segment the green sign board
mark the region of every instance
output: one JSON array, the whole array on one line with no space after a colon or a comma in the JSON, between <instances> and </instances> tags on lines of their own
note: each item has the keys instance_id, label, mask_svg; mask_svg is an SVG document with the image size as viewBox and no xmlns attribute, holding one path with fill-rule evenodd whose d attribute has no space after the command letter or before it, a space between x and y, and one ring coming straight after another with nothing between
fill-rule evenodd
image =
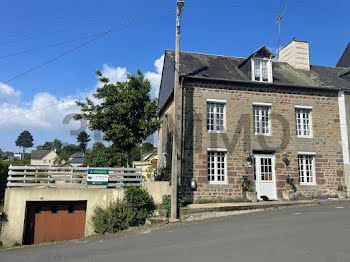
<instances>
[{"instance_id":1,"label":"green sign board","mask_svg":"<svg viewBox=\"0 0 350 262\"><path fill-rule=\"evenodd\" d=\"M88 169L87 172L87 185L108 185L109 171L108 169Z\"/></svg>"}]
</instances>

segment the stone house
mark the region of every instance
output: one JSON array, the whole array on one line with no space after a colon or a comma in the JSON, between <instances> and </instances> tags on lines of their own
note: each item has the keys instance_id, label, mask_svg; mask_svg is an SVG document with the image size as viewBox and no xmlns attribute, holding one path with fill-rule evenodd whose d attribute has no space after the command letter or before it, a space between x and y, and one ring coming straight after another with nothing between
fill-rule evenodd
<instances>
[{"instance_id":1,"label":"stone house","mask_svg":"<svg viewBox=\"0 0 350 262\"><path fill-rule=\"evenodd\" d=\"M271 200L280 199L288 175L292 176L298 192L308 196L315 195L333 194L339 185L345 183L342 135L340 122L344 120L343 110L339 103L345 91L350 91L350 83L338 76L342 68L309 65L309 48L307 42L294 40L279 51L278 61L272 60L275 56L264 46L253 53L247 58L222 56L184 52L180 52L180 104L178 109L180 137L179 146L179 180L182 189L192 201L200 199L230 199L243 197L240 182L245 175L254 182L258 197L266 196ZM159 97L159 116L162 122L158 140L159 167L171 166L172 137L174 111L173 96L174 64L174 52L166 50ZM194 179L197 183L197 187L194 191L190 185Z\"/></svg>"}]
</instances>

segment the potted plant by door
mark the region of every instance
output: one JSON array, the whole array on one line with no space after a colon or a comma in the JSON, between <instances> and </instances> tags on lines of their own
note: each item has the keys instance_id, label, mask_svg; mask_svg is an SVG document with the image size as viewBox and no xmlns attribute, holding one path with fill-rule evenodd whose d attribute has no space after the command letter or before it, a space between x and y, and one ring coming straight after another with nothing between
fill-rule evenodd
<instances>
[{"instance_id":1,"label":"potted plant by door","mask_svg":"<svg viewBox=\"0 0 350 262\"><path fill-rule=\"evenodd\" d=\"M294 200L296 199L296 195L295 192L297 191L295 185L294 186L294 181L293 177L289 174L288 173L286 180L287 184L286 184L282 193L283 200L288 200L286 201Z\"/></svg>"},{"instance_id":2,"label":"potted plant by door","mask_svg":"<svg viewBox=\"0 0 350 262\"><path fill-rule=\"evenodd\" d=\"M342 199L347 197L347 186L339 184L338 187L336 194L338 195L338 197Z\"/></svg>"},{"instance_id":3,"label":"potted plant by door","mask_svg":"<svg viewBox=\"0 0 350 262\"><path fill-rule=\"evenodd\" d=\"M296 195L295 194L294 189L293 191L292 187L288 184L284 186L284 191L283 189L282 194L283 200L291 201L289 200L295 200Z\"/></svg>"},{"instance_id":4,"label":"potted plant by door","mask_svg":"<svg viewBox=\"0 0 350 262\"><path fill-rule=\"evenodd\" d=\"M249 180L247 176L243 176L243 178L241 181L241 185L243 193L243 195L244 199L248 200L252 202L257 202L257 194L254 188L253 183L251 180Z\"/></svg>"}]
</instances>

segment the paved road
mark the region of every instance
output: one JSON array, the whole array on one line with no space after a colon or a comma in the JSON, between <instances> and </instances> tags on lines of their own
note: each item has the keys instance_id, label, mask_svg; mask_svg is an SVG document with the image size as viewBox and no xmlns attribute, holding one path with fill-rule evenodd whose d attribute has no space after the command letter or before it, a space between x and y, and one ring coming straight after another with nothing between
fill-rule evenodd
<instances>
[{"instance_id":1,"label":"paved road","mask_svg":"<svg viewBox=\"0 0 350 262\"><path fill-rule=\"evenodd\" d=\"M171 225L156 229L98 238L67 242L44 246L29 247L0 251L0 262L20 262L63 261L86 262L90 261L155 262L159 261L176 262L195 261L206 262L236 261L243 262L285 262L294 261L341 262L350 261L350 203L340 203L342 204L313 207L293 208L262 212L184 224Z\"/></svg>"}]
</instances>

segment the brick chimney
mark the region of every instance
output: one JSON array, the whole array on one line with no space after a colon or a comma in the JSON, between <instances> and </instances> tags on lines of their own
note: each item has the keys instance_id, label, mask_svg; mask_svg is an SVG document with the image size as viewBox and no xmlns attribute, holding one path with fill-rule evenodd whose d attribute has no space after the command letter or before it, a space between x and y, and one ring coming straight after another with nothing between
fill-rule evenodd
<instances>
[{"instance_id":1,"label":"brick chimney","mask_svg":"<svg viewBox=\"0 0 350 262\"><path fill-rule=\"evenodd\" d=\"M306 70L310 71L309 54L309 49L308 42L304 41L300 41L293 39L290 43L279 51L278 61L285 62L286 62L296 69Z\"/></svg>"}]
</instances>

